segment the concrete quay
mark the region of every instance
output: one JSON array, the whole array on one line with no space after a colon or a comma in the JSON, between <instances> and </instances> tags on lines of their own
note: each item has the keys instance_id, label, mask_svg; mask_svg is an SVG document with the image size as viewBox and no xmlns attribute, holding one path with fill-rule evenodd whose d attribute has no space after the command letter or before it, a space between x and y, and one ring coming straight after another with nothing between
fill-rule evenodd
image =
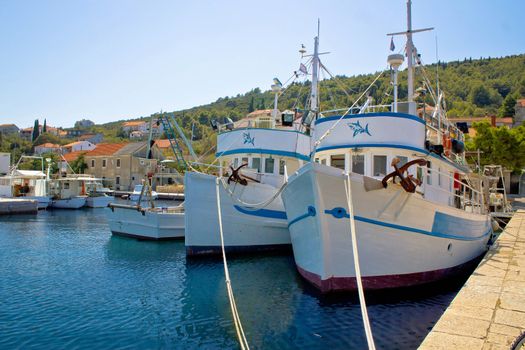
<instances>
[{"instance_id":1,"label":"concrete quay","mask_svg":"<svg viewBox=\"0 0 525 350\"><path fill-rule=\"evenodd\" d=\"M35 200L24 199L4 198L0 198L0 215L26 214L36 214L38 211L38 202Z\"/></svg>"},{"instance_id":2,"label":"concrete quay","mask_svg":"<svg viewBox=\"0 0 525 350\"><path fill-rule=\"evenodd\" d=\"M509 349L511 345L520 334L525 331L525 210L518 210L499 237L454 299L451 304L427 336L419 348L424 350L431 349Z\"/></svg>"}]
</instances>

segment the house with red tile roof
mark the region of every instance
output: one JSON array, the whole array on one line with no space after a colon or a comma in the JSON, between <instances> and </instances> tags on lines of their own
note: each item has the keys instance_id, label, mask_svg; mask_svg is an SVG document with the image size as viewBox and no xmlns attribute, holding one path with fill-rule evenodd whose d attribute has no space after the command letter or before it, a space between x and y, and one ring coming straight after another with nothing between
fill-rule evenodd
<instances>
[{"instance_id":1,"label":"house with red tile roof","mask_svg":"<svg viewBox=\"0 0 525 350\"><path fill-rule=\"evenodd\" d=\"M37 146L35 146L34 151L35 154L40 155L44 153L53 152L60 153L61 147L59 144L47 143L45 143Z\"/></svg>"},{"instance_id":2,"label":"house with red tile roof","mask_svg":"<svg viewBox=\"0 0 525 350\"><path fill-rule=\"evenodd\" d=\"M147 142L131 142L129 143L101 143L97 145L95 149L88 151L78 151L70 153L64 155L65 160L69 162L73 161L82 155L87 165L85 172L103 180L103 184L108 187L117 190L132 190L134 186L141 183L147 173L156 171L158 161L164 159L161 151L154 145L151 150L151 160L147 156Z\"/></svg>"}]
</instances>

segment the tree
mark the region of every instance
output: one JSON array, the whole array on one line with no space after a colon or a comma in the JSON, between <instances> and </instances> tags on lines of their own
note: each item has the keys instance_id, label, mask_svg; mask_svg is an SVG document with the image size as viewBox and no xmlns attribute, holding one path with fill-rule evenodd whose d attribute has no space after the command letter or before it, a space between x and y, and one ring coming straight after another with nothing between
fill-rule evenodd
<instances>
[{"instance_id":1,"label":"tree","mask_svg":"<svg viewBox=\"0 0 525 350\"><path fill-rule=\"evenodd\" d=\"M32 135L32 140L30 141L34 142L37 139L40 134L39 126L39 122L37 118L34 123L34 125Z\"/></svg>"},{"instance_id":2,"label":"tree","mask_svg":"<svg viewBox=\"0 0 525 350\"><path fill-rule=\"evenodd\" d=\"M521 126L517 128L512 129L502 126L494 129L488 122L473 123L473 126L476 130L476 136L471 142L467 142L467 148L472 151L481 150L481 165L494 164L498 164L510 170L519 171L525 166L525 134L525 127Z\"/></svg>"},{"instance_id":3,"label":"tree","mask_svg":"<svg viewBox=\"0 0 525 350\"><path fill-rule=\"evenodd\" d=\"M42 133L46 133L47 132L46 119L44 119L44 121L42 129Z\"/></svg>"},{"instance_id":4,"label":"tree","mask_svg":"<svg viewBox=\"0 0 525 350\"><path fill-rule=\"evenodd\" d=\"M75 173L79 174L83 174L85 169L88 167L86 162L85 161L84 154L80 154L75 160L70 163L70 167L72 168Z\"/></svg>"},{"instance_id":5,"label":"tree","mask_svg":"<svg viewBox=\"0 0 525 350\"><path fill-rule=\"evenodd\" d=\"M254 111L254 96L251 96L251 97L248 109L248 113L250 113Z\"/></svg>"},{"instance_id":6,"label":"tree","mask_svg":"<svg viewBox=\"0 0 525 350\"><path fill-rule=\"evenodd\" d=\"M484 85L480 84L478 84L471 90L470 97L471 102L476 105L480 107L482 107L487 106L491 104L490 92L489 91Z\"/></svg>"},{"instance_id":7,"label":"tree","mask_svg":"<svg viewBox=\"0 0 525 350\"><path fill-rule=\"evenodd\" d=\"M515 115L515 111L516 99L512 94L508 94L505 98L502 105L499 110L499 116L502 117L507 117L511 116L512 117Z\"/></svg>"}]
</instances>

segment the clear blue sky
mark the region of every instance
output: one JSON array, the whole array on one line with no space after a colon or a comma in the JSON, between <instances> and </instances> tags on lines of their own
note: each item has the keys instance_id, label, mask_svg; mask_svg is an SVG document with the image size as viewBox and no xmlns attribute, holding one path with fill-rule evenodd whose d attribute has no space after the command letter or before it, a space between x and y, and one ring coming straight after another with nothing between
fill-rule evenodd
<instances>
[{"instance_id":1,"label":"clear blue sky","mask_svg":"<svg viewBox=\"0 0 525 350\"><path fill-rule=\"evenodd\" d=\"M321 18L321 50L332 52L323 58L325 65L335 74L353 75L378 71L386 67L389 43L386 33L406 29L405 0L277 1L223 1L45 0L0 1L0 124L14 122L20 127L31 126L35 118L47 119L48 125L70 127L77 119L88 118L98 123L149 115L160 110L173 111L209 103L220 97L246 92L254 88L269 89L273 76L285 81L298 66L299 59L298 48L302 42L311 50L316 30L317 17ZM446 61L471 57L494 57L525 53L525 1L439 0L413 0L413 28L436 27L436 31L418 34L414 41L426 64L435 62L435 37L439 38L439 59ZM396 51L404 45L401 39L396 39Z\"/></svg>"}]
</instances>

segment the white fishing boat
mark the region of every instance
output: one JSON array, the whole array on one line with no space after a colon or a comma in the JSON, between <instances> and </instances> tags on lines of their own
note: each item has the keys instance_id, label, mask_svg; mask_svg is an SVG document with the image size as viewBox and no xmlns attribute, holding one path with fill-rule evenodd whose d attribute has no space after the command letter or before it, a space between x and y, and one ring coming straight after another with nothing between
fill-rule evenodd
<instances>
[{"instance_id":1,"label":"white fishing boat","mask_svg":"<svg viewBox=\"0 0 525 350\"><path fill-rule=\"evenodd\" d=\"M221 252L221 241L218 233L217 186L218 181L225 250L231 252L240 252L290 249L290 238L283 204L280 196L286 177L286 172L295 171L309 159L310 147L310 137L297 129L293 114L278 115L275 107L272 117L259 117L249 121L248 126L236 128L231 122L229 129L218 132L216 156L219 162L219 177L196 172L186 172L185 179L186 235L185 242L187 255L217 254ZM223 168L230 169L223 174Z\"/></svg>"},{"instance_id":2,"label":"white fishing boat","mask_svg":"<svg viewBox=\"0 0 525 350\"><path fill-rule=\"evenodd\" d=\"M143 207L114 203L109 203L110 210L106 211L110 228L112 234L146 240L158 240L177 239L184 238L184 233L185 229L184 222L184 208L182 205L169 207Z\"/></svg>"},{"instance_id":3,"label":"white fishing boat","mask_svg":"<svg viewBox=\"0 0 525 350\"><path fill-rule=\"evenodd\" d=\"M465 163L462 132L446 118L442 94L434 91L427 80L424 85L436 104L430 115L417 115L414 94L413 62L415 58L420 69L424 69L412 42L412 33L421 31L410 28L410 0L407 5L408 27L406 32L393 34L407 36L406 50L408 63L408 102L400 103L397 99L397 71L404 59L404 54L392 54L388 60L393 72L394 102L389 106L372 106L368 103L362 114L352 114L352 108L330 117L313 111L313 160L290 177L282 195L288 220L296 265L301 275L308 281L323 292L357 289L353 250L353 243L357 246L359 263L364 289L379 289L411 286L439 280L456 273L473 263L485 251L492 232L491 223L480 188L473 188L469 183L469 171ZM356 242L351 240L351 222L355 224Z\"/></svg>"},{"instance_id":4,"label":"white fishing boat","mask_svg":"<svg viewBox=\"0 0 525 350\"><path fill-rule=\"evenodd\" d=\"M82 207L86 204L87 197L85 183L85 178L72 175L68 175L67 177L62 177L50 180L50 193L52 196L50 207L62 209L78 209Z\"/></svg>"},{"instance_id":5,"label":"white fishing boat","mask_svg":"<svg viewBox=\"0 0 525 350\"><path fill-rule=\"evenodd\" d=\"M135 202L139 201L139 197L141 202L143 201L147 201L156 200L158 197L158 193L152 190L150 191L143 191L143 186L144 185L140 184L139 185L135 185L134 189L132 193L129 197L129 200ZM142 198L141 196L142 193Z\"/></svg>"},{"instance_id":6,"label":"white fishing boat","mask_svg":"<svg viewBox=\"0 0 525 350\"><path fill-rule=\"evenodd\" d=\"M49 194L48 196L47 176L44 172L44 161L42 157L26 156L22 156L18 162L13 168L9 174L0 178L0 197L31 199L38 201L38 209L46 209L50 203L51 200ZM19 164L24 159L40 159L42 168L40 170L23 170L19 169Z\"/></svg>"}]
</instances>

